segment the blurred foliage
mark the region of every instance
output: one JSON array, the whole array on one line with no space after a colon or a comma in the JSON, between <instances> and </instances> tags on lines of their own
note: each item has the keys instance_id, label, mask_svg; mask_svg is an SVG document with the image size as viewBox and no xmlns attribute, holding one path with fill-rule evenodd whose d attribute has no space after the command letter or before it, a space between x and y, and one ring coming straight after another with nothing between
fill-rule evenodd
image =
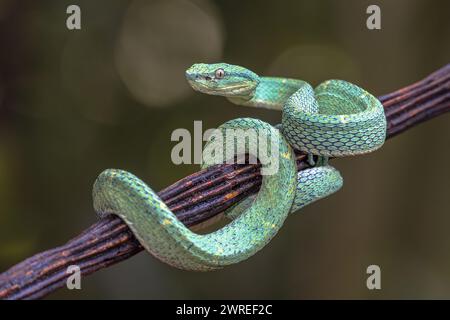
<instances>
[{"instance_id":1,"label":"blurred foliage","mask_svg":"<svg viewBox=\"0 0 450 320\"><path fill-rule=\"evenodd\" d=\"M97 175L105 168L123 168L136 174L157 190L198 169L195 165L175 165L170 161L171 132L178 127L193 130L193 120L202 120L204 129L216 127L227 120L243 116L257 117L278 124L280 113L236 107L222 98L195 94L184 80L184 70L193 63L223 61L246 66L260 74L298 77L316 85L326 79L339 78L357 83L377 95L390 92L419 79L450 61L450 3L446 1L405 0L376 2L382 9L382 30L370 31L365 26L367 1L282 1L134 0L60 1L0 0L0 209L0 270L4 270L32 254L62 244L96 220L91 201L91 186ZM50 298L441 298L450 296L450 216L449 119L447 115L424 124L388 142L383 149L373 154L334 162L345 178L345 187L337 194L311 206L289 219L277 237L261 252L247 261L214 273L192 273L175 270L144 254L82 280L82 291L60 290ZM376 263L382 268L382 291L374 292L365 289L366 267ZM79 4L82 12L82 31L70 31L65 27L66 9L69 4Z\"/></svg>"}]
</instances>

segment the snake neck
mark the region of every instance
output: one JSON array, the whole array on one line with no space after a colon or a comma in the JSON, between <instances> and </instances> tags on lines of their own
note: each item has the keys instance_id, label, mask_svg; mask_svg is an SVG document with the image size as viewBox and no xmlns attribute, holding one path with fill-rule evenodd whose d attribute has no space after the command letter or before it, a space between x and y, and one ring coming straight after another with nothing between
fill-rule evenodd
<instances>
[{"instance_id":1,"label":"snake neck","mask_svg":"<svg viewBox=\"0 0 450 320\"><path fill-rule=\"evenodd\" d=\"M260 82L254 91L249 96L241 97L228 97L228 100L235 104L239 105L262 108L277 110L282 110L283 106L289 97L297 91L302 86L307 82L301 80L284 78L268 77L261 77Z\"/></svg>"}]
</instances>

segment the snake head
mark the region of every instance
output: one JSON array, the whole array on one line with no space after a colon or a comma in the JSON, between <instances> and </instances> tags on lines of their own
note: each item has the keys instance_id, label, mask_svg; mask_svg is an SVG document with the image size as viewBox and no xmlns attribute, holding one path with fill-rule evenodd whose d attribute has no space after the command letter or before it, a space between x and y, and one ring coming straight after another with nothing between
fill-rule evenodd
<instances>
[{"instance_id":1,"label":"snake head","mask_svg":"<svg viewBox=\"0 0 450 320\"><path fill-rule=\"evenodd\" d=\"M194 90L211 95L216 95L228 97L236 97L251 98L260 81L259 76L253 72L243 67L224 63L207 64L199 63L191 66L186 72L186 78Z\"/></svg>"}]
</instances>

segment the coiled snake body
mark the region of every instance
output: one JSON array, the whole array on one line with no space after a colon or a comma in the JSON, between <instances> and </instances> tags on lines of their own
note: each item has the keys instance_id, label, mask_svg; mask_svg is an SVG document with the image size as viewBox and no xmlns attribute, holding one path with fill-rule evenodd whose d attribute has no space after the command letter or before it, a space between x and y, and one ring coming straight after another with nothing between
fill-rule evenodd
<instances>
[{"instance_id":1,"label":"coiled snake body","mask_svg":"<svg viewBox=\"0 0 450 320\"><path fill-rule=\"evenodd\" d=\"M386 124L383 107L376 98L356 85L340 80L328 80L314 89L306 82L294 79L262 77L240 66L220 64L195 64L186 71L187 80L195 90L208 94L224 96L236 104L282 110L282 125L275 127L258 119L242 118L229 121L218 128L225 136L228 129L251 129L273 138L278 142L272 152L278 155L278 169L275 173L263 174L262 185L257 195L246 199L228 210L225 215L234 220L217 231L204 235L196 234L183 225L150 187L130 173L122 170L108 169L101 173L95 182L93 191L94 207L99 215L118 214L128 225L144 248L163 261L181 269L205 271L217 269L246 259L264 247L277 233L289 213L337 191L342 185L342 179L338 171L327 164L328 157L352 156L374 151L385 142ZM313 164L313 155L319 156L316 166L297 173L293 149L298 149L310 155L309 160ZM252 146L250 142L245 144L245 152L257 157L260 145ZM262 172L267 168L262 163Z\"/></svg>"}]
</instances>

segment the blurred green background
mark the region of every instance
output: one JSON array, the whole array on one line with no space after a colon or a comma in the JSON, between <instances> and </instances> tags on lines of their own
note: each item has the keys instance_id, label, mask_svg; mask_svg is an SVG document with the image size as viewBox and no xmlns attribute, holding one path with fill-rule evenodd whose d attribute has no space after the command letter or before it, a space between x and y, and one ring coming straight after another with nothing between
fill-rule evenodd
<instances>
[{"instance_id":1,"label":"blurred green background","mask_svg":"<svg viewBox=\"0 0 450 320\"><path fill-rule=\"evenodd\" d=\"M64 1L0 0L0 272L34 253L62 244L97 220L92 207L91 188L96 176L106 168L121 168L133 172L158 190L197 170L197 165L174 165L170 158L172 131L178 128L193 130L193 120L202 120L204 129L216 127L227 120L244 116L257 117L274 124L280 121L280 113L233 106L223 98L194 93L184 79L184 70L193 63L224 61L245 66L260 74L297 77L316 85L326 79L339 78L354 82L376 95L388 93L422 78L450 61L450 2L418 0L386 1L283 1L133 0ZM308 207L289 219L278 235L265 249L245 262L211 273L192 273L174 269L143 253L126 261L82 279L82 291L61 289L48 298L288 298L450 298L450 146L449 115L444 115L390 140L380 151L361 157L332 161L345 177L345 186L339 193ZM82 31L69 31L66 27L66 7L78 3L82 13ZM380 265L382 274L382 290L369 291L366 287L366 267L372 264ZM366 7L378 3L382 14L382 30L371 31L366 28Z\"/></svg>"}]
</instances>

